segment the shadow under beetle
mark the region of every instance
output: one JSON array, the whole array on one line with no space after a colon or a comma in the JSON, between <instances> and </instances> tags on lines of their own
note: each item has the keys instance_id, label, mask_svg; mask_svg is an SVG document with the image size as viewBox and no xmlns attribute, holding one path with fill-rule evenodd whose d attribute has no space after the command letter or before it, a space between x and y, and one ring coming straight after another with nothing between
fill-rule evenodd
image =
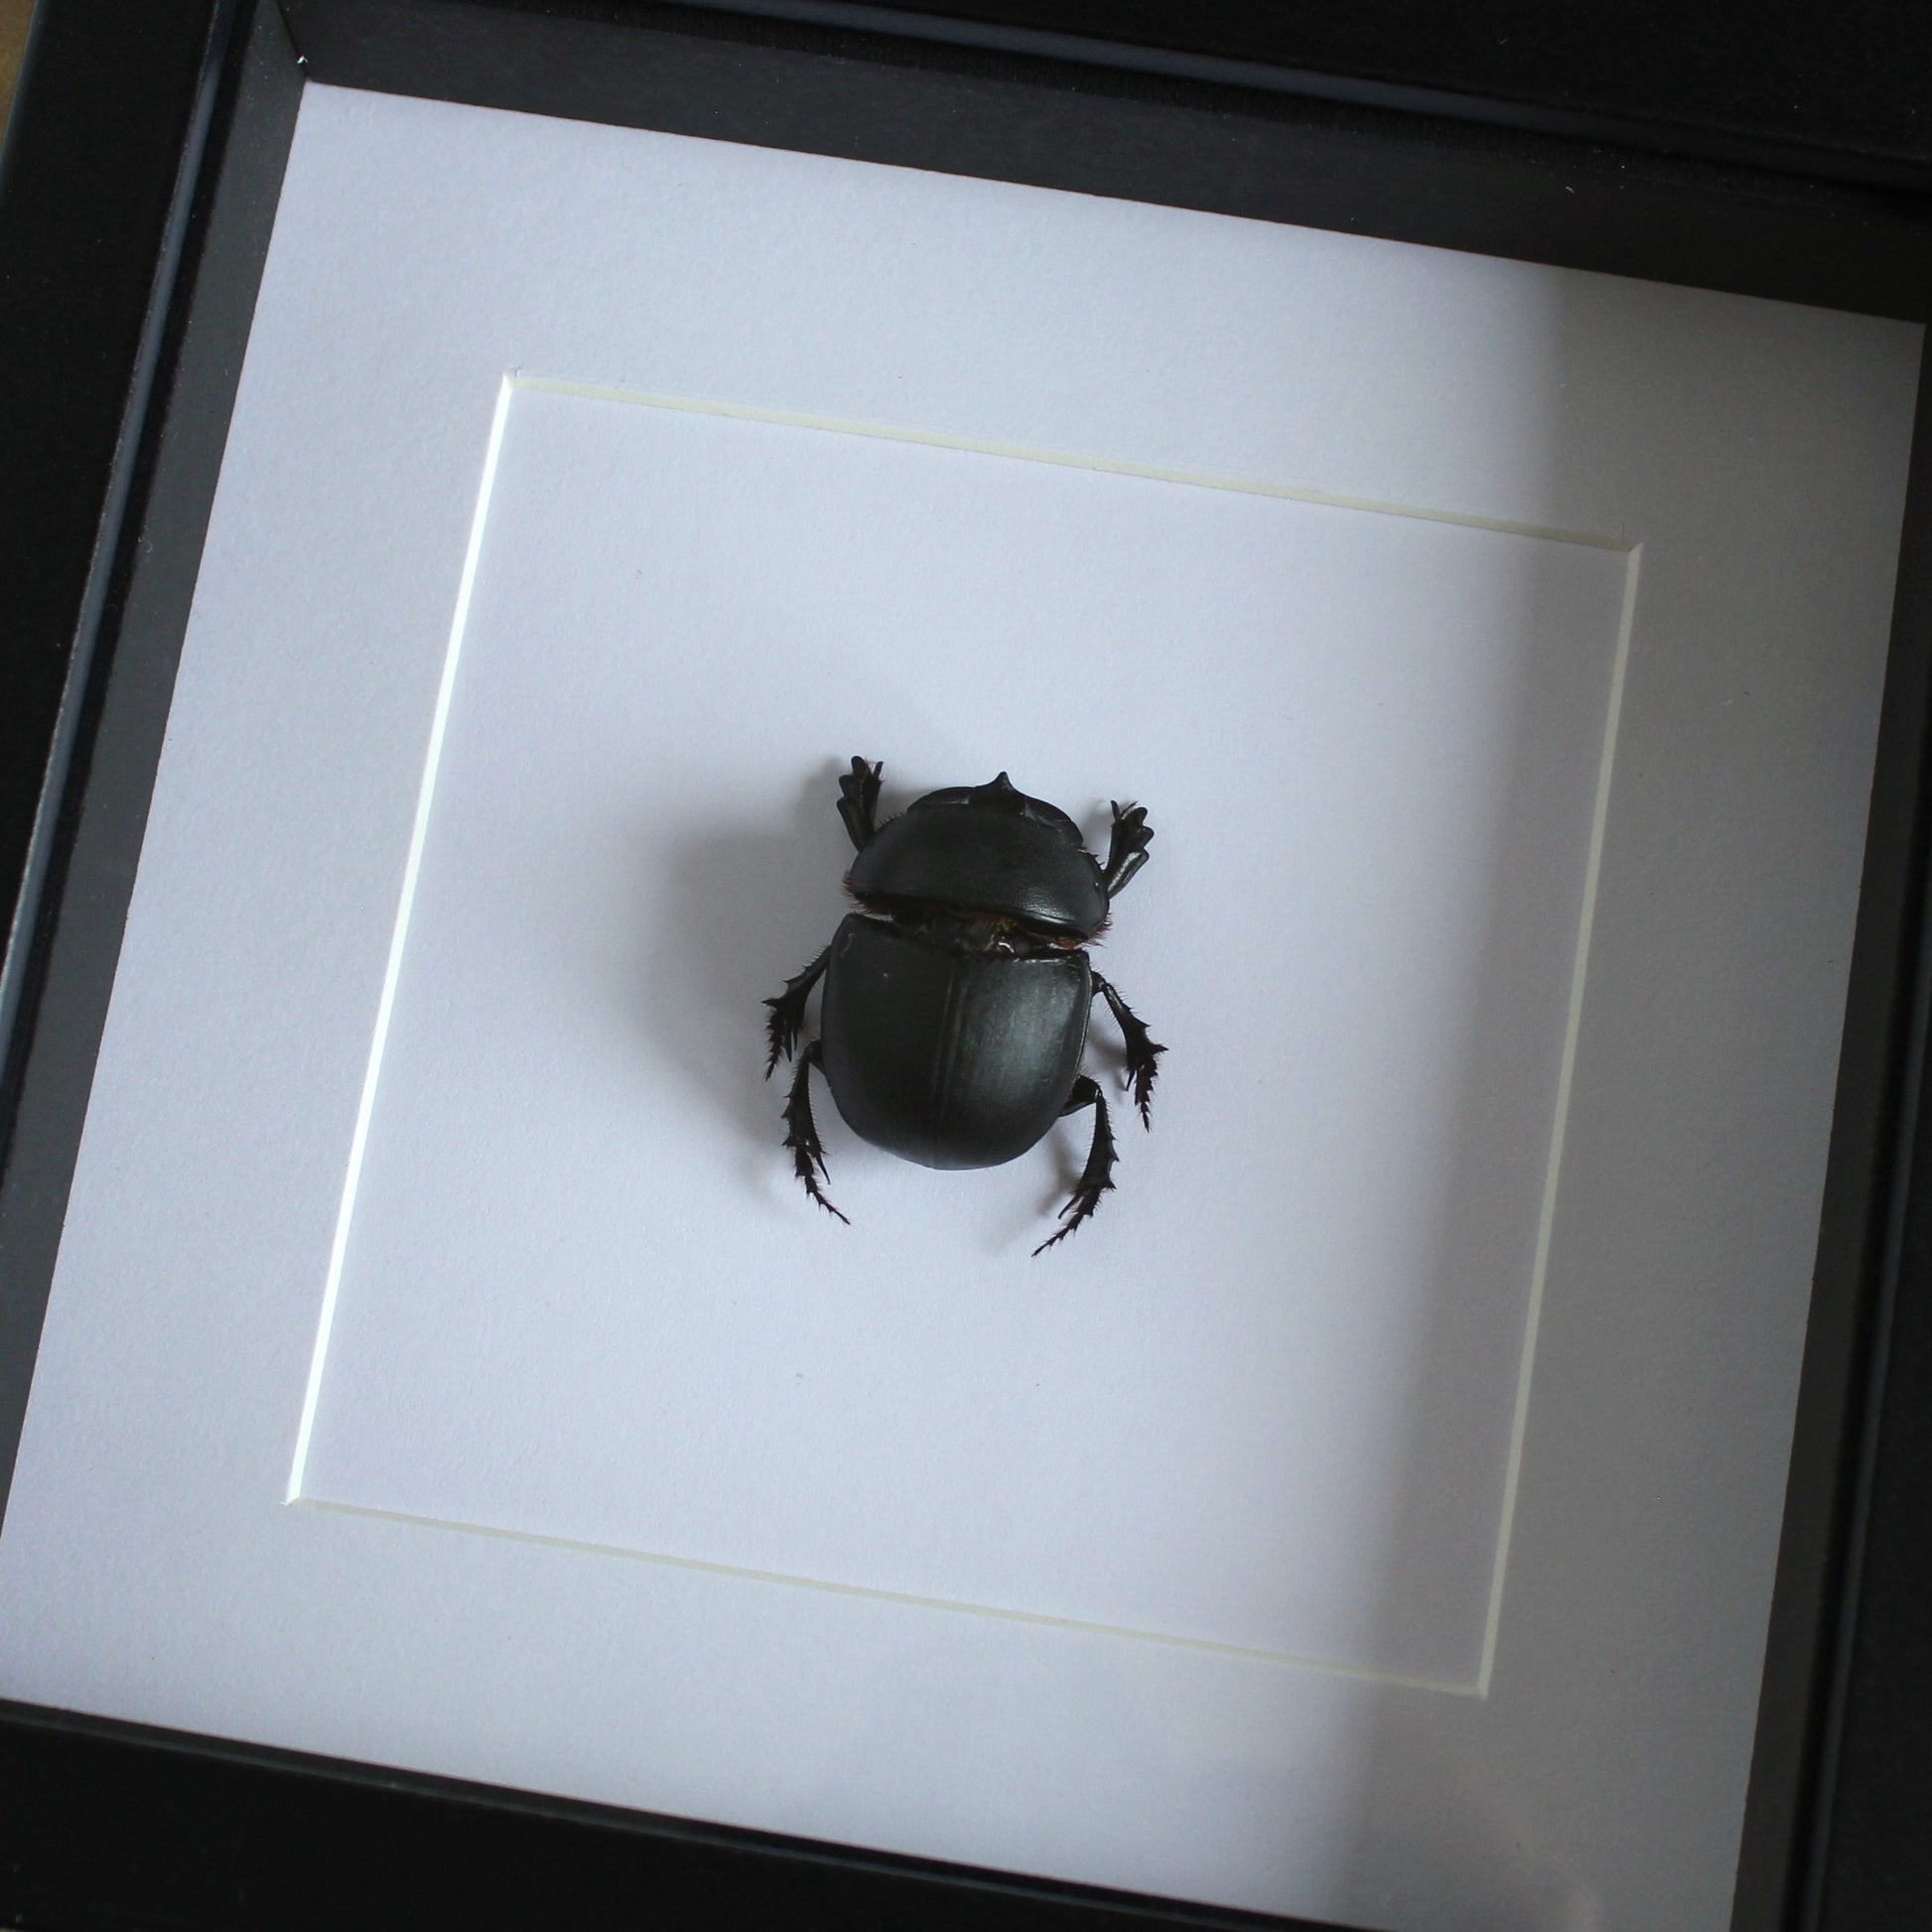
<instances>
[{"instance_id":1,"label":"shadow under beetle","mask_svg":"<svg viewBox=\"0 0 1932 1932\"><path fill-rule=\"evenodd\" d=\"M1092 999L1103 997L1121 1031L1133 1097L1146 1126L1160 1046L1082 949L1107 923L1110 902L1145 863L1152 838L1142 806L1116 804L1105 866L1087 851L1076 823L1055 806L1018 791L1004 771L986 785L935 790L884 825L874 823L884 765L855 758L840 785L838 812L859 854L845 882L863 909L847 915L829 945L769 1000L767 1075L796 1048L809 993L823 975L820 1035L800 1052L783 1116L796 1175L814 1201L844 1221L819 1184L827 1171L808 1096L811 1069L820 1068L843 1118L860 1137L901 1158L944 1170L1001 1166L1035 1146L1058 1118L1091 1106L1095 1116L1089 1159L1060 1216L1065 1224L1033 1252L1036 1255L1074 1231L1113 1186L1115 1146L1106 1103L1096 1082L1080 1071Z\"/></svg>"}]
</instances>

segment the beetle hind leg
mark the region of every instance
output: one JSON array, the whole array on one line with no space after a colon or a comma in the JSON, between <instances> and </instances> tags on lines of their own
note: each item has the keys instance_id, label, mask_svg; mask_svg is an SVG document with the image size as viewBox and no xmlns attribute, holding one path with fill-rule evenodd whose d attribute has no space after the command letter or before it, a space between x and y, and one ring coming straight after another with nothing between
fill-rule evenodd
<instances>
[{"instance_id":1,"label":"beetle hind leg","mask_svg":"<svg viewBox=\"0 0 1932 1932\"><path fill-rule=\"evenodd\" d=\"M1095 992L1103 997L1122 1035L1125 1049L1126 1065L1134 1101L1146 1128L1149 1124L1151 1093L1158 1071L1157 1058L1168 1049L1152 1038L1147 1028L1128 1007L1116 989L1098 973L1091 974Z\"/></svg>"},{"instance_id":2,"label":"beetle hind leg","mask_svg":"<svg viewBox=\"0 0 1932 1932\"><path fill-rule=\"evenodd\" d=\"M1114 1188L1112 1175L1117 1157L1107 1104L1098 1086L1091 1077L1083 1075L1074 1084L1061 1118L1091 1105L1095 1112L1094 1131L1086 1165L1071 1194L1059 1213L1064 1225L1033 1251L1035 1257L1064 1239L1094 1213L1104 1193Z\"/></svg>"},{"instance_id":3,"label":"beetle hind leg","mask_svg":"<svg viewBox=\"0 0 1932 1932\"><path fill-rule=\"evenodd\" d=\"M794 1173L812 1200L849 1226L848 1218L828 1199L819 1182L826 1173L824 1152L812 1115L809 1096L809 1081L812 1068L821 1064L822 1052L820 1041L814 1040L799 1056L786 1105L781 1113L788 1131L783 1145L793 1153Z\"/></svg>"}]
</instances>

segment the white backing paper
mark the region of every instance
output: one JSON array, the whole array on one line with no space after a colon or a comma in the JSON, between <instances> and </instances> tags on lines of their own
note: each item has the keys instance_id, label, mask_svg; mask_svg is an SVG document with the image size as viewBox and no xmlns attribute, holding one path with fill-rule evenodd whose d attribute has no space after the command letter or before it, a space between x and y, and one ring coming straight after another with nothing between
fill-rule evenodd
<instances>
[{"instance_id":1,"label":"white backing paper","mask_svg":"<svg viewBox=\"0 0 1932 1932\"><path fill-rule=\"evenodd\" d=\"M821 428L516 386L506 396L359 1157L296 1490L302 1497L1190 1640L1474 1689L1482 1678L1511 1449L1630 556L1617 548ZM1106 1220L1035 1265L1092 1122L1076 1117L1035 1160L982 1175L926 1175L862 1150L819 1097L852 1232L818 1220L776 1150L778 1092L759 1080L761 998L830 936L847 856L826 745L917 751L915 789L1012 764L1035 789L1064 772L1103 845L1107 774L1125 765L1157 818L1155 855L1096 954L1169 1040L1157 1141L1131 1131Z\"/></svg>"}]
</instances>

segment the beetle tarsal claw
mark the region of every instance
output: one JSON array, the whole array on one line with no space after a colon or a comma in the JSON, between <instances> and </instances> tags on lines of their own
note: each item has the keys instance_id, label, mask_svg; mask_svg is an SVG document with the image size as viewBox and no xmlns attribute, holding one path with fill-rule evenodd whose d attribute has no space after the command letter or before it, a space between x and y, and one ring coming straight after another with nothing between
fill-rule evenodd
<instances>
[{"instance_id":1,"label":"beetle tarsal claw","mask_svg":"<svg viewBox=\"0 0 1932 1932\"><path fill-rule=\"evenodd\" d=\"M770 1010L766 1024L768 1050L763 1076L769 1079L781 1057L789 1059L794 1051L799 1028L798 1021L787 1014L785 996L773 996L763 1002Z\"/></svg>"},{"instance_id":2,"label":"beetle tarsal claw","mask_svg":"<svg viewBox=\"0 0 1932 1932\"><path fill-rule=\"evenodd\" d=\"M1114 1183L1110 1180L1092 1188L1079 1187L1061 1208L1058 1217L1066 1223L1033 1251L1034 1259L1064 1239L1095 1212L1104 1193L1113 1189Z\"/></svg>"},{"instance_id":3,"label":"beetle tarsal claw","mask_svg":"<svg viewBox=\"0 0 1932 1932\"><path fill-rule=\"evenodd\" d=\"M1104 1193L1113 1189L1112 1174L1116 1156L1108 1109L1099 1088L1090 1076L1082 1076L1074 1083L1062 1117L1090 1106L1095 1111L1094 1127L1087 1162L1069 1198L1058 1212L1064 1225L1032 1252L1035 1258L1065 1238L1094 1213Z\"/></svg>"},{"instance_id":4,"label":"beetle tarsal claw","mask_svg":"<svg viewBox=\"0 0 1932 1932\"><path fill-rule=\"evenodd\" d=\"M1158 1074L1158 1057L1167 1050L1166 1046L1154 1040L1146 1027L1128 1007L1115 988L1096 971L1092 976L1095 990L1106 1002L1122 1034L1126 1061L1125 1084L1143 1121L1144 1130L1151 1125L1150 1108L1152 1090Z\"/></svg>"},{"instance_id":5,"label":"beetle tarsal claw","mask_svg":"<svg viewBox=\"0 0 1932 1932\"><path fill-rule=\"evenodd\" d=\"M830 1201L818 1182L827 1173L822 1144L817 1133L810 1106L809 1083L811 1069L821 1061L821 1045L816 1040L800 1055L782 1117L788 1131L783 1145L793 1153L794 1173L814 1202L849 1226L848 1218Z\"/></svg>"}]
</instances>

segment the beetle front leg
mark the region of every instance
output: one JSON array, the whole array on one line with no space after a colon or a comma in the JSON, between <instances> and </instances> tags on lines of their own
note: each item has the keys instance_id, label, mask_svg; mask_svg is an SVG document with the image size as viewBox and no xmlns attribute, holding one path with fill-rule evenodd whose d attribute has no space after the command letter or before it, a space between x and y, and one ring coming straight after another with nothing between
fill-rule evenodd
<instances>
[{"instance_id":1,"label":"beetle front leg","mask_svg":"<svg viewBox=\"0 0 1932 1932\"><path fill-rule=\"evenodd\" d=\"M1112 1173L1117 1159L1107 1104L1098 1086L1088 1075L1076 1079L1061 1118L1090 1105L1095 1111L1094 1131L1087 1162L1073 1192L1059 1213L1065 1224L1033 1251L1035 1257L1064 1239L1095 1211L1103 1194L1113 1188Z\"/></svg>"},{"instance_id":2,"label":"beetle front leg","mask_svg":"<svg viewBox=\"0 0 1932 1932\"><path fill-rule=\"evenodd\" d=\"M1122 1034L1129 1077L1135 1102L1146 1128L1149 1124L1151 1092L1158 1071L1157 1059L1168 1048L1153 1040L1146 1026L1133 1014L1115 988L1095 971L1091 976L1095 993L1104 998Z\"/></svg>"},{"instance_id":3,"label":"beetle front leg","mask_svg":"<svg viewBox=\"0 0 1932 1932\"><path fill-rule=\"evenodd\" d=\"M855 848L863 851L874 835L877 805L881 790L883 762L868 763L855 756L848 773L839 779L840 798L837 809Z\"/></svg>"},{"instance_id":4,"label":"beetle front leg","mask_svg":"<svg viewBox=\"0 0 1932 1932\"><path fill-rule=\"evenodd\" d=\"M799 1056L787 1103L781 1114L788 1131L783 1145L793 1153L795 1174L815 1202L849 1226L848 1218L830 1201L819 1184L819 1177L826 1174L824 1152L813 1120L809 1097L809 1080L812 1067L821 1065L822 1045L815 1039Z\"/></svg>"},{"instance_id":5,"label":"beetle front leg","mask_svg":"<svg viewBox=\"0 0 1932 1932\"><path fill-rule=\"evenodd\" d=\"M1112 805L1113 818L1108 859L1103 874L1103 887L1110 899L1119 894L1147 861L1149 847L1155 835L1146 823L1146 808L1130 802L1125 806L1116 801Z\"/></svg>"},{"instance_id":6,"label":"beetle front leg","mask_svg":"<svg viewBox=\"0 0 1932 1932\"><path fill-rule=\"evenodd\" d=\"M787 981L785 993L763 1000L769 1011L766 1025L769 1049L764 1077L769 1077L781 1056L790 1058L803 1023L806 1002L813 987L826 968L831 948L829 944L800 973Z\"/></svg>"}]
</instances>

